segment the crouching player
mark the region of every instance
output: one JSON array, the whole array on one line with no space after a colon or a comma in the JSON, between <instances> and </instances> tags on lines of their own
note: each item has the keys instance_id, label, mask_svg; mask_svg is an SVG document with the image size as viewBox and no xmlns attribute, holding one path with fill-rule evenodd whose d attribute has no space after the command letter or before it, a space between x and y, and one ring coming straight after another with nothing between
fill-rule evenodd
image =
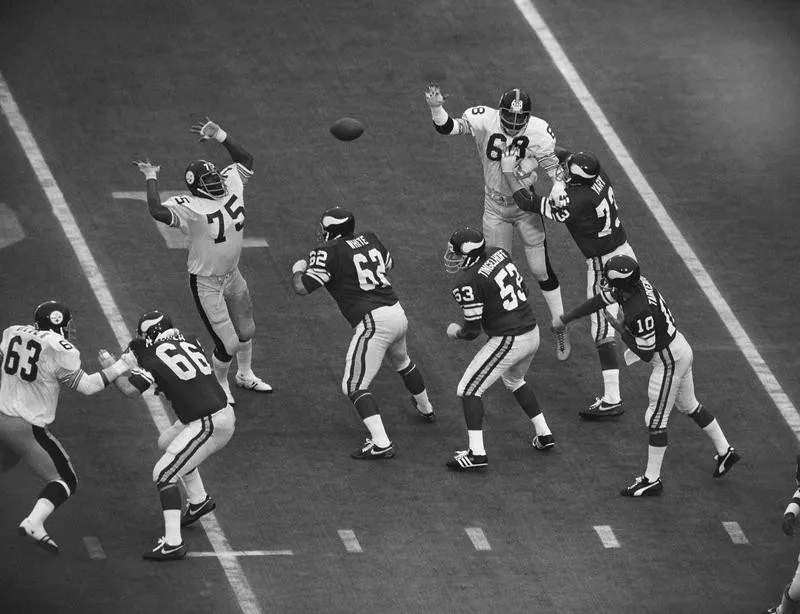
<instances>
[{"instance_id":1,"label":"crouching player","mask_svg":"<svg viewBox=\"0 0 800 614\"><path fill-rule=\"evenodd\" d=\"M187 551L181 536L181 527L191 524L217 507L214 500L207 495L198 470L199 465L211 455L224 447L232 437L235 425L234 412L196 336L185 336L175 327L167 314L157 311L151 311L142 315L138 323L137 336L122 357L131 369L130 377L116 380L117 387L128 396L138 396L152 385L169 399L178 420L160 435L157 445L165 452L153 468L153 480L157 486L164 518L165 531L154 547L143 555L144 559L159 561L183 559ZM179 478L184 485L188 500L185 510L181 516L181 497L178 485ZM114 357L103 350L100 357L101 365L113 361Z\"/></svg>"}]
</instances>

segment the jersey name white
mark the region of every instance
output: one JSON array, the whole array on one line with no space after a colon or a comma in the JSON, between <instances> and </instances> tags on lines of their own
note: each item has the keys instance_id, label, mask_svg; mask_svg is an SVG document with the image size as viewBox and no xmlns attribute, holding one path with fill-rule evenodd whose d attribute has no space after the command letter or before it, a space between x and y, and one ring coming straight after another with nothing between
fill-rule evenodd
<instances>
[{"instance_id":1,"label":"jersey name white","mask_svg":"<svg viewBox=\"0 0 800 614\"><path fill-rule=\"evenodd\" d=\"M525 158L534 160L545 170L549 172L558 164L554 151L556 141L552 131L547 122L535 116L530 117L525 129L519 134L513 137L506 135L502 129L499 110L484 106L474 106L465 110L461 118L467 124L470 133L474 138L483 169L485 187L487 194L512 198L512 193L502 174L500 159L505 147L518 147Z\"/></svg>"},{"instance_id":2,"label":"jersey name white","mask_svg":"<svg viewBox=\"0 0 800 614\"><path fill-rule=\"evenodd\" d=\"M189 273L202 276L220 276L228 274L236 268L241 254L245 219L245 207L243 188L253 173L241 164L235 162L219 172L228 191L225 197L213 200L188 194L172 197L162 204L173 212L172 225L180 228L189 238L189 247L187 267Z\"/></svg>"},{"instance_id":3,"label":"jersey name white","mask_svg":"<svg viewBox=\"0 0 800 614\"><path fill-rule=\"evenodd\" d=\"M0 412L6 415L20 417L34 425L42 427L54 422L61 383L68 384L82 373L79 351L59 334L52 331L38 330L28 325L13 325L4 330L0 344L0 356L2 360L2 377L0 381Z\"/></svg>"}]
</instances>

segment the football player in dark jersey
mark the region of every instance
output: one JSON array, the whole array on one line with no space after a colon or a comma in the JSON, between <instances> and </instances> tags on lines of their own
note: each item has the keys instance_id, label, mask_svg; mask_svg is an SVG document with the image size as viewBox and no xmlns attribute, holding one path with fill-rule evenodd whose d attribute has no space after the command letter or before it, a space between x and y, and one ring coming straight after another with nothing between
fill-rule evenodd
<instances>
[{"instance_id":1,"label":"football player in dark jersey","mask_svg":"<svg viewBox=\"0 0 800 614\"><path fill-rule=\"evenodd\" d=\"M800 563L796 568L792 581L786 586L782 592L779 604L764 611L763 614L795 614L800 612ZM789 538L795 535L797 519L800 514L800 455L797 455L795 481L797 487L791 499L784 512L782 523L782 530Z\"/></svg>"},{"instance_id":2,"label":"football player in dark jersey","mask_svg":"<svg viewBox=\"0 0 800 614\"><path fill-rule=\"evenodd\" d=\"M500 378L533 423L535 431L532 444L536 450L551 450L556 444L532 387L524 379L539 346L539 327L529 304L527 286L507 251L497 247L488 248L482 232L469 228L463 228L452 232L445 255L445 270L459 275L451 293L463 312L463 323L450 323L446 333L451 339L474 340L483 330L489 338L469 364L457 387L457 395L461 398L467 429L469 445L467 450L457 451L454 458L446 463L449 468L458 471L480 470L489 464L484 445L482 425L484 416L483 393Z\"/></svg>"},{"instance_id":3,"label":"football player in dark jersey","mask_svg":"<svg viewBox=\"0 0 800 614\"><path fill-rule=\"evenodd\" d=\"M594 154L587 152L574 153L556 146L556 154L563 167L566 184L566 197L557 204L548 198L538 196L532 185L523 182L516 170L516 154L512 148L504 152L501 162L504 176L513 192L513 197L519 208L537 213L566 226L586 260L587 272L586 297L590 298L599 292L603 276L603 266L613 256L623 254L635 259L634 253L628 242L625 230L619 217L617 203L611 181ZM618 416L623 413L619 384L619 368L615 340L615 331L597 311L590 315L591 330L597 349L605 392L585 410L578 414L585 419L599 419ZM614 314L616 304L607 308Z\"/></svg>"},{"instance_id":4,"label":"football player in dark jersey","mask_svg":"<svg viewBox=\"0 0 800 614\"><path fill-rule=\"evenodd\" d=\"M434 422L436 416L427 394L422 374L408 355L406 340L408 322L404 311L386 274L393 266L392 256L373 232L355 232L354 214L337 206L324 211L319 223L319 245L311 251L308 259L297 260L292 269L294 290L299 295L306 295L324 286L336 302L342 314L353 328L354 333L347 352L345 370L341 390L354 404L370 435L363 447L350 455L355 459L368 460L394 457L396 449L386 432L377 403L368 388L386 357L400 375L416 409L426 422Z\"/></svg>"},{"instance_id":5,"label":"football player in dark jersey","mask_svg":"<svg viewBox=\"0 0 800 614\"><path fill-rule=\"evenodd\" d=\"M649 403L645 416L645 421L649 431L648 461L645 473L621 491L622 495L631 497L657 495L662 491L661 469L667 446L667 425L673 406L693 419L711 440L717 452L713 477L718 478L726 474L741 457L729 444L717 420L696 398L692 371L693 351L686 339L676 328L673 316L659 291L641 274L638 262L629 256L617 255L607 261L604 268L605 285L598 294L564 315L562 321L564 326L577 319L603 309L606 320L616 329L627 346L626 363L631 364L638 359L653 363L648 388ZM617 317L604 308L615 303L619 305L621 317Z\"/></svg>"},{"instance_id":6,"label":"football player in dark jersey","mask_svg":"<svg viewBox=\"0 0 800 614\"><path fill-rule=\"evenodd\" d=\"M233 407L228 402L226 393L215 376L211 365L196 336L184 334L174 327L169 316L159 311L151 311L142 315L137 326L137 337L122 356L131 369L130 377L117 380L116 385L126 396L138 396L152 386L169 400L178 420L160 435L157 446L165 452L153 469L153 480L158 488L166 531L153 549L144 554L145 559L159 561L185 558L187 550L181 536L181 527L191 524L216 508L215 502L206 492L198 470L200 464L227 444L234 433L235 419ZM179 478L184 485L188 500L186 508L181 515L181 497L178 485ZM103 350L100 357L101 365L114 358Z\"/></svg>"}]
</instances>

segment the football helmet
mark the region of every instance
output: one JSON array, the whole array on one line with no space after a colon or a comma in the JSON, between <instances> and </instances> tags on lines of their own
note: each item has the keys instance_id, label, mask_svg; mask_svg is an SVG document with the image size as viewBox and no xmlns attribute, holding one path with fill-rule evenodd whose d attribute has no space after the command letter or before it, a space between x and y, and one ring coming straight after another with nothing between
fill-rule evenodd
<instances>
[{"instance_id":1,"label":"football helmet","mask_svg":"<svg viewBox=\"0 0 800 614\"><path fill-rule=\"evenodd\" d=\"M145 340L146 345L151 345L160 334L170 329L174 328L170 316L158 310L153 310L145 313L140 317L137 326L137 335Z\"/></svg>"},{"instance_id":2,"label":"football helmet","mask_svg":"<svg viewBox=\"0 0 800 614\"><path fill-rule=\"evenodd\" d=\"M640 279L640 269L639 265L635 259L626 255L616 255L609 259L604 266L604 275L603 286L612 290L621 291L631 291L636 286Z\"/></svg>"},{"instance_id":3,"label":"football helmet","mask_svg":"<svg viewBox=\"0 0 800 614\"><path fill-rule=\"evenodd\" d=\"M600 173L600 163L596 156L590 152L583 151L570 154L563 163L564 173L566 182L572 184L582 184L591 185Z\"/></svg>"},{"instance_id":4,"label":"football helmet","mask_svg":"<svg viewBox=\"0 0 800 614\"><path fill-rule=\"evenodd\" d=\"M36 307L34 314L34 325L37 330L50 330L55 332L67 339L75 336L75 328L70 311L64 304L51 300L42 303Z\"/></svg>"},{"instance_id":5,"label":"football helmet","mask_svg":"<svg viewBox=\"0 0 800 614\"><path fill-rule=\"evenodd\" d=\"M221 198L227 195L227 188L219 172L216 168L214 164L205 160L197 160L190 163L185 172L185 184L193 195L211 199L216 199Z\"/></svg>"},{"instance_id":6,"label":"football helmet","mask_svg":"<svg viewBox=\"0 0 800 614\"><path fill-rule=\"evenodd\" d=\"M339 207L333 207L327 209L321 217L319 222L318 239L321 242L352 235L355 229L355 217L353 213Z\"/></svg>"},{"instance_id":7,"label":"football helmet","mask_svg":"<svg viewBox=\"0 0 800 614\"><path fill-rule=\"evenodd\" d=\"M444 259L445 270L449 273L457 273L462 270L472 267L486 252L486 245L484 235L479 231L468 227L464 227L453 232L450 237Z\"/></svg>"},{"instance_id":8,"label":"football helmet","mask_svg":"<svg viewBox=\"0 0 800 614\"><path fill-rule=\"evenodd\" d=\"M530 96L522 90L515 88L507 91L503 94L499 102L500 122L505 133L509 136L515 136L524 130L530 117L532 106Z\"/></svg>"}]
</instances>

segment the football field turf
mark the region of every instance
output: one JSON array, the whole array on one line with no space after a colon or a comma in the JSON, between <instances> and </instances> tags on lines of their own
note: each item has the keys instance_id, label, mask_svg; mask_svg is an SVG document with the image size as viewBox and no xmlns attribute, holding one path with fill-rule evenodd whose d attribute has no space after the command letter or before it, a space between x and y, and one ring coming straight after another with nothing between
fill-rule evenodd
<instances>
[{"instance_id":1,"label":"football field turf","mask_svg":"<svg viewBox=\"0 0 800 614\"><path fill-rule=\"evenodd\" d=\"M211 347L189 290L185 249L170 247L141 200L145 182L130 160L147 157L161 165L160 190L181 190L184 166L199 156L227 163L222 146L198 143L188 127L208 114L255 155L255 175L246 189L248 239L241 263L255 306L254 370L276 388L271 396L236 390L237 431L229 445L202 468L206 488L219 504L213 520L183 532L192 556L176 564L149 564L140 556L163 532L156 490L151 481L161 407L107 391L89 398L64 390L52 430L69 452L79 478L78 492L47 521L62 554L52 558L14 534L42 485L22 466L0 477L0 613L283 612L404 612L749 613L764 610L793 575L799 546L780 532L781 513L792 492L798 440L786 420L798 420L798 243L800 44L793 26L800 18L796 2L546 0L369 2L357 0L189 2L0 2L0 214L0 326L28 322L37 303L53 297L71 306L85 369L95 371L97 348L120 349L116 335L131 331L142 311L159 308ZM646 276L660 288L694 351L697 394L744 458L724 480L712 479L714 448L691 420L672 415L662 497L628 501L617 493L645 468L648 441L643 419L649 369L640 363L620 372L626 414L613 423L582 423L576 414L600 393L602 384L586 320L571 328L573 352L568 363L557 362L545 305L524 265L543 341L529 374L558 444L544 456L530 448L531 424L499 383L486 396L486 443L491 465L483 474L453 474L443 464L467 439L455 385L480 343L452 343L444 328L460 317L441 258L454 228L481 223L483 186L473 140L436 134L422 92L430 79L441 83L452 116L475 104L495 105L503 90L522 86L565 147L594 150L613 179L621 216ZM355 211L358 228L377 231L397 262L390 276L410 320L409 351L424 375L440 421L421 423L399 378L385 366L372 388L399 454L386 462L360 463L349 458L367 433L339 386L351 330L325 292L298 298L291 289L291 265L314 245L318 215L335 203ZM567 309L584 299L585 262L563 227L550 224L547 239ZM327 128L343 115L361 119L367 132L353 143L335 141ZM675 226L666 230L653 204L661 204Z\"/></svg>"}]
</instances>

